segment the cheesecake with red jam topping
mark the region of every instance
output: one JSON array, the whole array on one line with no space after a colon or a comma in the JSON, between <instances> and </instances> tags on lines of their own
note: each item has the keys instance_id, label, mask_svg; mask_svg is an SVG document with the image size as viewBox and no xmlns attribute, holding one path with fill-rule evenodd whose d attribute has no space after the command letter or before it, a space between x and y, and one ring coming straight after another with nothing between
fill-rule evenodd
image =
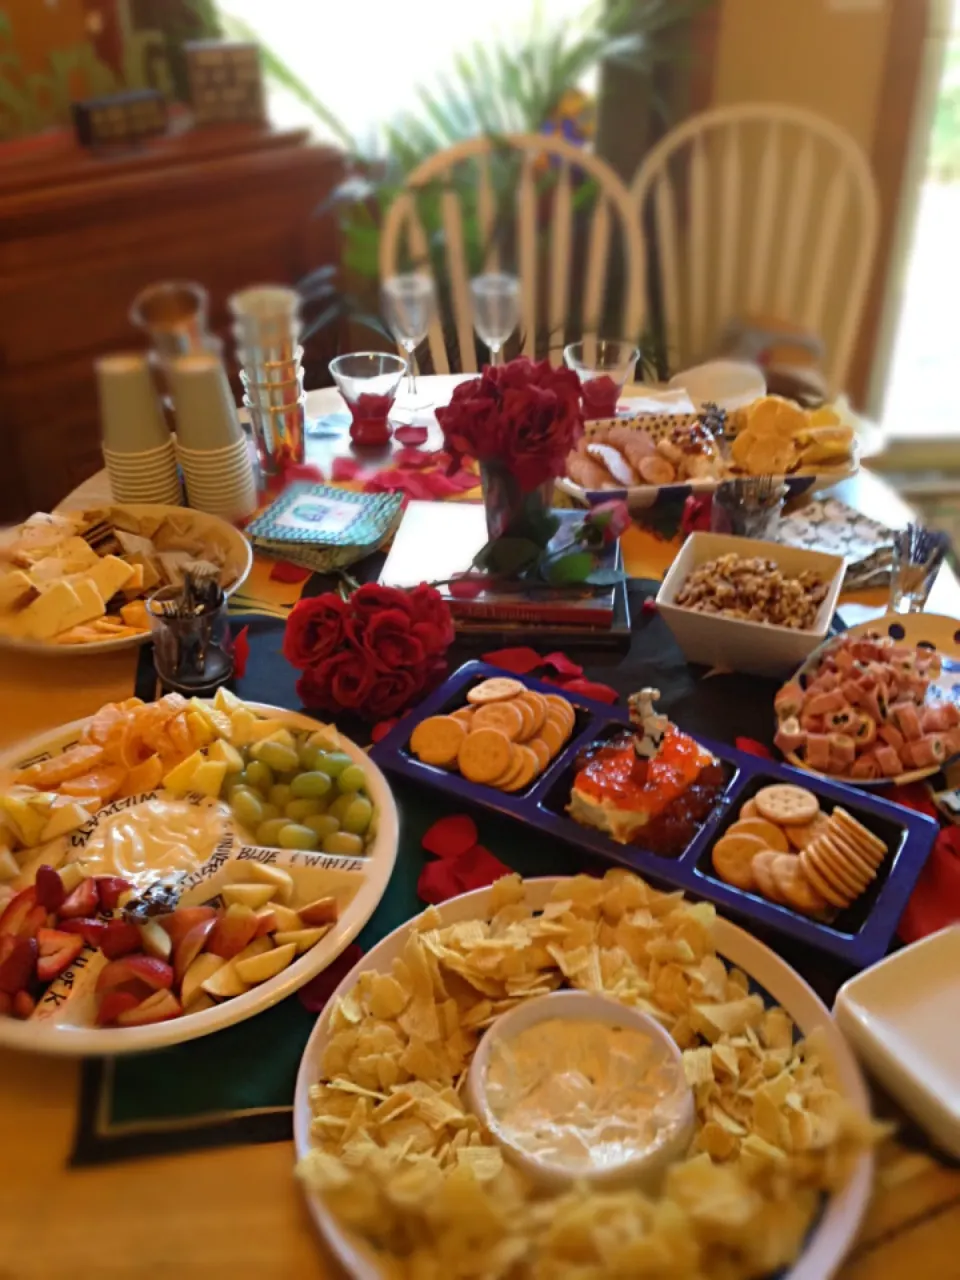
<instances>
[{"instance_id":1,"label":"cheesecake with red jam topping","mask_svg":"<svg viewBox=\"0 0 960 1280\"><path fill-rule=\"evenodd\" d=\"M711 753L652 708L660 692L646 689L630 698L631 720L634 726L609 742L589 748L580 756L567 813L578 823L605 831L615 842L637 844L666 856L678 856L688 845L720 797L724 786L723 768Z\"/></svg>"}]
</instances>

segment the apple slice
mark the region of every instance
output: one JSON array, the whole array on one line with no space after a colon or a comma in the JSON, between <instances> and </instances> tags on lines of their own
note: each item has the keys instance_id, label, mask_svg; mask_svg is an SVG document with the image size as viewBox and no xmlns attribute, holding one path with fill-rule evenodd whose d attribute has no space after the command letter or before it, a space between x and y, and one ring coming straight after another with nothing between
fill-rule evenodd
<instances>
[{"instance_id":1,"label":"apple slice","mask_svg":"<svg viewBox=\"0 0 960 1280\"><path fill-rule=\"evenodd\" d=\"M194 1002L203 996L202 985L227 963L223 958L208 951L197 956L184 975L181 986L180 998L185 1011L192 1013Z\"/></svg>"},{"instance_id":2,"label":"apple slice","mask_svg":"<svg viewBox=\"0 0 960 1280\"><path fill-rule=\"evenodd\" d=\"M184 1009L184 1013L194 1014L199 1013L216 1006L217 1002L208 994L201 990L199 994L194 998L189 1007Z\"/></svg>"},{"instance_id":3,"label":"apple slice","mask_svg":"<svg viewBox=\"0 0 960 1280\"><path fill-rule=\"evenodd\" d=\"M238 960L243 960L263 954L273 949L273 944L271 936L263 935L265 936L256 937L233 959Z\"/></svg>"},{"instance_id":4,"label":"apple slice","mask_svg":"<svg viewBox=\"0 0 960 1280\"><path fill-rule=\"evenodd\" d=\"M257 924L255 937L276 933L277 928L276 916L271 904L261 908L255 913Z\"/></svg>"},{"instance_id":5,"label":"apple slice","mask_svg":"<svg viewBox=\"0 0 960 1280\"><path fill-rule=\"evenodd\" d=\"M275 888L274 884L254 883L240 883L224 886L221 896L226 905L243 904L254 910L266 904L274 896Z\"/></svg>"},{"instance_id":6,"label":"apple slice","mask_svg":"<svg viewBox=\"0 0 960 1280\"><path fill-rule=\"evenodd\" d=\"M230 998L243 994L248 988L247 984L242 981L236 973L234 961L227 961L213 975L201 983L202 990L207 994L219 1000Z\"/></svg>"},{"instance_id":7,"label":"apple slice","mask_svg":"<svg viewBox=\"0 0 960 1280\"><path fill-rule=\"evenodd\" d=\"M251 907L241 903L232 905L221 915L217 919L207 942L207 950L225 960L231 959L242 951L258 933L259 921L257 914Z\"/></svg>"},{"instance_id":8,"label":"apple slice","mask_svg":"<svg viewBox=\"0 0 960 1280\"><path fill-rule=\"evenodd\" d=\"M101 971L98 977L96 988L97 992L104 992L131 981L140 980L153 991L172 988L174 975L172 967L160 959L143 955L131 955L109 962Z\"/></svg>"},{"instance_id":9,"label":"apple slice","mask_svg":"<svg viewBox=\"0 0 960 1280\"><path fill-rule=\"evenodd\" d=\"M296 945L298 955L302 954L318 942L331 929L331 925L317 927L293 931L285 931L273 933L274 944L279 948L289 944Z\"/></svg>"},{"instance_id":10,"label":"apple slice","mask_svg":"<svg viewBox=\"0 0 960 1280\"><path fill-rule=\"evenodd\" d=\"M289 903L294 891L294 882L289 872L275 865L252 860L245 863L244 874L250 880L274 886L274 895L280 903Z\"/></svg>"},{"instance_id":11,"label":"apple slice","mask_svg":"<svg viewBox=\"0 0 960 1280\"><path fill-rule=\"evenodd\" d=\"M326 896L298 908L299 914L304 925L313 927L335 922L338 918L338 910L336 898L332 896Z\"/></svg>"},{"instance_id":12,"label":"apple slice","mask_svg":"<svg viewBox=\"0 0 960 1280\"><path fill-rule=\"evenodd\" d=\"M237 975L241 980L249 984L261 983L275 977L292 962L297 952L296 944L289 943L261 955L234 961Z\"/></svg>"},{"instance_id":13,"label":"apple slice","mask_svg":"<svg viewBox=\"0 0 960 1280\"><path fill-rule=\"evenodd\" d=\"M40 928L36 936L39 952L37 964L37 976L43 982L49 982L65 971L83 949L85 939L79 934L61 931L56 929Z\"/></svg>"},{"instance_id":14,"label":"apple slice","mask_svg":"<svg viewBox=\"0 0 960 1280\"><path fill-rule=\"evenodd\" d=\"M188 969L203 950L208 939L217 922L216 919L206 919L199 922L185 934L174 950L174 975L177 982L182 982Z\"/></svg>"},{"instance_id":15,"label":"apple slice","mask_svg":"<svg viewBox=\"0 0 960 1280\"><path fill-rule=\"evenodd\" d=\"M176 947L189 930L202 920L208 919L213 920L217 915L215 908L208 906L197 906L195 907L179 907L172 912L159 918L159 923L170 936L174 947Z\"/></svg>"},{"instance_id":16,"label":"apple slice","mask_svg":"<svg viewBox=\"0 0 960 1280\"><path fill-rule=\"evenodd\" d=\"M16 858L10 849L5 845L0 845L0 881L9 881L16 878L20 873L20 866Z\"/></svg>"},{"instance_id":17,"label":"apple slice","mask_svg":"<svg viewBox=\"0 0 960 1280\"><path fill-rule=\"evenodd\" d=\"M107 1026L114 1023L119 1014L135 1008L140 1002L139 998L131 992L118 990L109 990L100 998L97 1011L96 1022L98 1026Z\"/></svg>"},{"instance_id":18,"label":"apple slice","mask_svg":"<svg viewBox=\"0 0 960 1280\"><path fill-rule=\"evenodd\" d=\"M149 918L138 925L143 951L149 956L166 961L171 957L173 945L171 937L156 919Z\"/></svg>"},{"instance_id":19,"label":"apple slice","mask_svg":"<svg viewBox=\"0 0 960 1280\"><path fill-rule=\"evenodd\" d=\"M276 902L270 903L270 909L273 913L276 923L277 930L288 931L299 931L305 926L298 911Z\"/></svg>"},{"instance_id":20,"label":"apple slice","mask_svg":"<svg viewBox=\"0 0 960 1280\"><path fill-rule=\"evenodd\" d=\"M120 1013L115 1017L118 1026L131 1026L151 1024L167 1020L180 1015L183 1011L180 1003L170 990L159 990L152 994L133 1008Z\"/></svg>"}]
</instances>

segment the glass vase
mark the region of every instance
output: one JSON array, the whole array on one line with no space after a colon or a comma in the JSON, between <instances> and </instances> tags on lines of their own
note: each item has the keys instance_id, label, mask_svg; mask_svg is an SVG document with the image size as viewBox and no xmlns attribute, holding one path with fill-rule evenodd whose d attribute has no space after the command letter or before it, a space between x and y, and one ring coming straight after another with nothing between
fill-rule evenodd
<instances>
[{"instance_id":1,"label":"glass vase","mask_svg":"<svg viewBox=\"0 0 960 1280\"><path fill-rule=\"evenodd\" d=\"M480 473L488 536L492 540L506 536L515 537L534 537L543 527L545 517L551 506L554 484L551 478L531 490L524 491L508 467L494 462L480 462Z\"/></svg>"}]
</instances>

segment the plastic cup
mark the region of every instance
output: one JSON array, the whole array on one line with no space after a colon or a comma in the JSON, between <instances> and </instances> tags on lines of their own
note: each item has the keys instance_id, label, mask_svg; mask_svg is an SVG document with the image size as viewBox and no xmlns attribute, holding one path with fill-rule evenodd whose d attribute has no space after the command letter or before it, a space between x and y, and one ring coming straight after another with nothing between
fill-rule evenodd
<instances>
[{"instance_id":1,"label":"plastic cup","mask_svg":"<svg viewBox=\"0 0 960 1280\"><path fill-rule=\"evenodd\" d=\"M299 375L292 380L265 384L252 381L243 370L240 376L248 400L262 408L282 408L297 403L303 394L304 371L300 370Z\"/></svg>"},{"instance_id":2,"label":"plastic cup","mask_svg":"<svg viewBox=\"0 0 960 1280\"><path fill-rule=\"evenodd\" d=\"M145 356L133 353L106 356L95 364L98 385L102 438L105 447L116 453L140 453L157 450L170 443L170 436Z\"/></svg>"},{"instance_id":3,"label":"plastic cup","mask_svg":"<svg viewBox=\"0 0 960 1280\"><path fill-rule=\"evenodd\" d=\"M243 437L229 384L222 360L210 353L179 357L166 363L166 369L176 413L178 443L183 449L202 450L222 449L241 441Z\"/></svg>"},{"instance_id":4,"label":"plastic cup","mask_svg":"<svg viewBox=\"0 0 960 1280\"><path fill-rule=\"evenodd\" d=\"M131 322L148 333L155 351L162 356L174 356L204 349L209 338L207 330L208 295L203 287L195 283L174 281L155 284L141 291L134 300L130 314Z\"/></svg>"},{"instance_id":5,"label":"plastic cup","mask_svg":"<svg viewBox=\"0 0 960 1280\"><path fill-rule=\"evenodd\" d=\"M236 349L236 358L241 369L254 383L265 384L289 381L299 375L304 352L302 345L297 345L289 359L271 360L265 361L258 358L257 351L240 346Z\"/></svg>"}]
</instances>

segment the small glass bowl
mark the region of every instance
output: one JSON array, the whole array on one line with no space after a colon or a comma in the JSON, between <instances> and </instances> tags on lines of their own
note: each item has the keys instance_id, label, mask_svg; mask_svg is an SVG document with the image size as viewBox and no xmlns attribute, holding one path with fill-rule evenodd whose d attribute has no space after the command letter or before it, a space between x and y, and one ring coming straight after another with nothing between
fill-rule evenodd
<instances>
[{"instance_id":1,"label":"small glass bowl","mask_svg":"<svg viewBox=\"0 0 960 1280\"><path fill-rule=\"evenodd\" d=\"M564 348L564 361L580 378L584 417L588 420L616 417L618 399L624 387L633 374L641 353L636 345L625 340L595 339L590 342L579 342L570 344Z\"/></svg>"},{"instance_id":2,"label":"small glass bowl","mask_svg":"<svg viewBox=\"0 0 960 1280\"><path fill-rule=\"evenodd\" d=\"M352 420L350 435L355 444L363 446L381 446L389 443L392 434L388 418L401 381L407 369L406 362L396 355L376 352L361 352L339 356L330 362L329 369L350 412Z\"/></svg>"}]
</instances>

